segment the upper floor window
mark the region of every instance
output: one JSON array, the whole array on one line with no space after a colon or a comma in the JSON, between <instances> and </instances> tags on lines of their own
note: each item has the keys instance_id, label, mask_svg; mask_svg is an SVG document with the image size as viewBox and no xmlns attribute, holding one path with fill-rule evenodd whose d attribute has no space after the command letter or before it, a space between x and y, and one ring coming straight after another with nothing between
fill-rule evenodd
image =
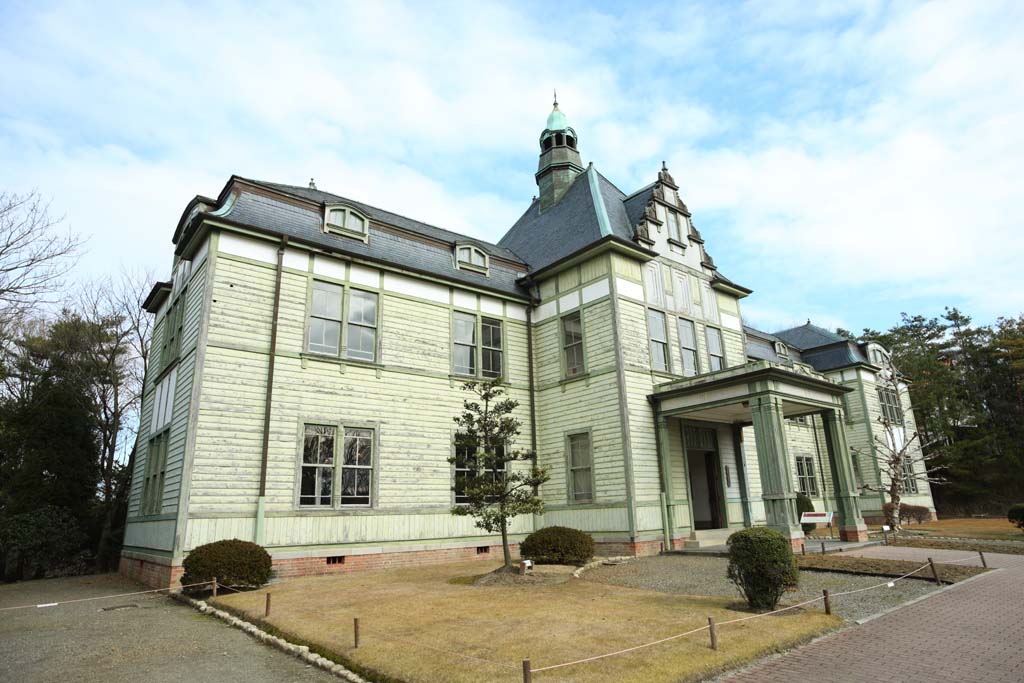
<instances>
[{"instance_id":1,"label":"upper floor window","mask_svg":"<svg viewBox=\"0 0 1024 683\"><path fill-rule=\"evenodd\" d=\"M576 311L561 318L563 338L562 343L566 377L574 377L581 374L585 371L581 317L580 311Z\"/></svg>"},{"instance_id":2,"label":"upper floor window","mask_svg":"<svg viewBox=\"0 0 1024 683\"><path fill-rule=\"evenodd\" d=\"M785 343L781 342L775 342L774 346L776 354L780 357L787 358L789 357L789 353L788 348Z\"/></svg>"},{"instance_id":3,"label":"upper floor window","mask_svg":"<svg viewBox=\"0 0 1024 683\"><path fill-rule=\"evenodd\" d=\"M344 297L344 288L338 284L314 280L312 287L312 295L308 326L308 351L335 356L341 355L343 332L343 319L346 324L345 336L345 357L353 360L376 361L378 317L378 295L373 292L350 289L348 300L348 319L343 317L342 304Z\"/></svg>"},{"instance_id":4,"label":"upper floor window","mask_svg":"<svg viewBox=\"0 0 1024 683\"><path fill-rule=\"evenodd\" d=\"M899 395L896 390L890 387L878 387L877 390L880 406L880 411L883 418L893 425L903 425L903 412Z\"/></svg>"},{"instance_id":5,"label":"upper floor window","mask_svg":"<svg viewBox=\"0 0 1024 683\"><path fill-rule=\"evenodd\" d=\"M461 269L484 273L488 272L489 258L484 251L477 247L469 245L460 245L456 247L456 264Z\"/></svg>"},{"instance_id":6,"label":"upper floor window","mask_svg":"<svg viewBox=\"0 0 1024 683\"><path fill-rule=\"evenodd\" d=\"M648 310L648 321L652 369L664 372L669 371L668 344L667 328L665 314L659 311Z\"/></svg>"},{"instance_id":7,"label":"upper floor window","mask_svg":"<svg viewBox=\"0 0 1024 683\"><path fill-rule=\"evenodd\" d=\"M140 515L158 514L162 512L163 497L169 435L169 430L165 430L150 440L148 444L143 482L143 489L140 504Z\"/></svg>"},{"instance_id":8,"label":"upper floor window","mask_svg":"<svg viewBox=\"0 0 1024 683\"><path fill-rule=\"evenodd\" d=\"M668 238L682 245L682 232L680 216L677 212L671 210L667 210Z\"/></svg>"},{"instance_id":9,"label":"upper floor window","mask_svg":"<svg viewBox=\"0 0 1024 683\"><path fill-rule=\"evenodd\" d=\"M678 328L682 361L683 375L688 377L697 375L699 372L698 354L694 322L689 320L680 318L678 321Z\"/></svg>"},{"instance_id":10,"label":"upper floor window","mask_svg":"<svg viewBox=\"0 0 1024 683\"><path fill-rule=\"evenodd\" d=\"M360 360L374 361L376 356L377 326L377 307L378 297L376 293L354 289L350 291L346 351L347 357Z\"/></svg>"},{"instance_id":11,"label":"upper floor window","mask_svg":"<svg viewBox=\"0 0 1024 683\"><path fill-rule=\"evenodd\" d=\"M884 366L888 364L890 359L887 353L880 347L876 346L872 346L870 349L870 359L872 363L878 366Z\"/></svg>"},{"instance_id":12,"label":"upper floor window","mask_svg":"<svg viewBox=\"0 0 1024 683\"><path fill-rule=\"evenodd\" d=\"M312 298L309 325L309 334L308 349L313 352L338 355L340 347L342 320L342 299L343 289L341 285L319 281L313 281Z\"/></svg>"},{"instance_id":13,"label":"upper floor window","mask_svg":"<svg viewBox=\"0 0 1024 683\"><path fill-rule=\"evenodd\" d=\"M503 375L503 335L502 322L497 319L477 316L469 313L455 312L453 319L453 369L456 374L476 376L479 367L481 376L487 379L497 379Z\"/></svg>"},{"instance_id":14,"label":"upper floor window","mask_svg":"<svg viewBox=\"0 0 1024 683\"><path fill-rule=\"evenodd\" d=\"M902 477L904 490L908 493L913 494L919 494L919 489L913 461L909 458L905 457L901 461Z\"/></svg>"},{"instance_id":15,"label":"upper floor window","mask_svg":"<svg viewBox=\"0 0 1024 683\"><path fill-rule=\"evenodd\" d=\"M160 357L160 368L165 368L180 356L181 346L181 339L183 332L185 310L187 299L186 294L187 290L183 289L167 310L164 317L164 329Z\"/></svg>"},{"instance_id":16,"label":"upper floor window","mask_svg":"<svg viewBox=\"0 0 1024 683\"><path fill-rule=\"evenodd\" d=\"M708 350L710 369L712 372L723 369L725 365L723 344L721 331L715 328L709 327L705 327Z\"/></svg>"},{"instance_id":17,"label":"upper floor window","mask_svg":"<svg viewBox=\"0 0 1024 683\"><path fill-rule=\"evenodd\" d=\"M368 221L365 216L351 208L337 205L333 206L328 205L325 209L324 228L325 232L337 233L366 241L367 237Z\"/></svg>"}]
</instances>

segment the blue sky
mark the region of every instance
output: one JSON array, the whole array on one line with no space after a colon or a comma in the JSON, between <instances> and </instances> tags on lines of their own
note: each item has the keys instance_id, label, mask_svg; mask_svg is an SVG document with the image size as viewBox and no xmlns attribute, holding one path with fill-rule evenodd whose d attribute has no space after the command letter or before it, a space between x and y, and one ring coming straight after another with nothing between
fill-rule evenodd
<instances>
[{"instance_id":1,"label":"blue sky","mask_svg":"<svg viewBox=\"0 0 1024 683\"><path fill-rule=\"evenodd\" d=\"M875 2L639 3L326 3L127 4L0 2L0 189L38 189L73 229L89 238L75 277L99 277L122 264L143 265L162 277L169 268L171 233L186 203L195 194L216 195L231 174L302 184L315 176L318 187L496 242L535 195L536 139L549 112L552 87L579 135L582 155L627 193L651 181L665 159L722 273L756 291L743 306L750 323L773 330L810 319L825 326L888 328L903 311L933 315L954 304L983 322L1024 311L1024 231L1018 206L1024 198L1024 4Z\"/></svg>"}]
</instances>

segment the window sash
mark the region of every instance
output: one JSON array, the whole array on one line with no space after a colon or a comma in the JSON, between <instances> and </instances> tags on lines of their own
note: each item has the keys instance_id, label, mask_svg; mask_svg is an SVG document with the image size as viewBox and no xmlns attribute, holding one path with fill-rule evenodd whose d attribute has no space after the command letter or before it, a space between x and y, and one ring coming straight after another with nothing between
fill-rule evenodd
<instances>
[{"instance_id":1,"label":"window sash","mask_svg":"<svg viewBox=\"0 0 1024 683\"><path fill-rule=\"evenodd\" d=\"M374 361L376 357L378 298L376 293L353 289L350 293L349 302L348 325L346 348L347 357L359 360Z\"/></svg>"},{"instance_id":2,"label":"window sash","mask_svg":"<svg viewBox=\"0 0 1024 683\"><path fill-rule=\"evenodd\" d=\"M817 497L819 493L813 460L813 456L796 456L797 476L797 487L799 492L810 497Z\"/></svg>"},{"instance_id":3,"label":"window sash","mask_svg":"<svg viewBox=\"0 0 1024 683\"><path fill-rule=\"evenodd\" d=\"M721 332L717 328L705 327L710 367L712 372L719 370L724 369L724 353Z\"/></svg>"},{"instance_id":4,"label":"window sash","mask_svg":"<svg viewBox=\"0 0 1024 683\"><path fill-rule=\"evenodd\" d=\"M680 344L682 363L683 375L688 377L697 375L699 372L699 359L697 346L695 325L692 321L680 318L677 322Z\"/></svg>"},{"instance_id":5,"label":"window sash","mask_svg":"<svg viewBox=\"0 0 1024 683\"><path fill-rule=\"evenodd\" d=\"M503 356L502 351L503 333L501 320L484 317L481 321L481 374L488 378L497 378L502 376L503 368Z\"/></svg>"},{"instance_id":6,"label":"window sash","mask_svg":"<svg viewBox=\"0 0 1024 683\"><path fill-rule=\"evenodd\" d=\"M329 425L306 424L304 428L303 455L300 470L300 478L299 505L305 507L332 507L334 487L336 428Z\"/></svg>"},{"instance_id":7,"label":"window sash","mask_svg":"<svg viewBox=\"0 0 1024 683\"><path fill-rule=\"evenodd\" d=\"M660 311L648 310L648 320L652 369L660 371L669 371L666 315Z\"/></svg>"},{"instance_id":8,"label":"window sash","mask_svg":"<svg viewBox=\"0 0 1024 683\"><path fill-rule=\"evenodd\" d=\"M594 496L592 471L593 467L590 438L590 434L576 434L569 436L569 474L570 496L572 502L591 502Z\"/></svg>"},{"instance_id":9,"label":"window sash","mask_svg":"<svg viewBox=\"0 0 1024 683\"><path fill-rule=\"evenodd\" d=\"M913 463L911 460L905 457L901 462L902 476L904 489L907 493L916 494L920 493L914 470Z\"/></svg>"},{"instance_id":10,"label":"window sash","mask_svg":"<svg viewBox=\"0 0 1024 683\"><path fill-rule=\"evenodd\" d=\"M581 315L578 311L562 318L562 336L563 356L565 364L565 373L568 378L584 373L583 339Z\"/></svg>"},{"instance_id":11,"label":"window sash","mask_svg":"<svg viewBox=\"0 0 1024 683\"><path fill-rule=\"evenodd\" d=\"M675 211L667 210L668 238L679 242L681 241L679 216Z\"/></svg>"},{"instance_id":12,"label":"window sash","mask_svg":"<svg viewBox=\"0 0 1024 683\"><path fill-rule=\"evenodd\" d=\"M453 484L454 492L454 499L456 504L465 504L470 501L465 492L467 485L479 476L489 478L493 481L503 481L507 470L506 463L502 462L502 467L483 470L478 473L476 468L477 450L476 445L463 445L455 444L454 480ZM503 457L504 453L504 446L495 446L495 453Z\"/></svg>"},{"instance_id":13,"label":"window sash","mask_svg":"<svg viewBox=\"0 0 1024 683\"><path fill-rule=\"evenodd\" d=\"M883 417L887 419L891 424L898 425L903 425L903 415L900 397L896 391L889 387L878 387L877 390L880 406L880 411Z\"/></svg>"},{"instance_id":14,"label":"window sash","mask_svg":"<svg viewBox=\"0 0 1024 683\"><path fill-rule=\"evenodd\" d=\"M371 506L373 491L374 447L374 429L344 427L344 453L341 468L340 505L345 506Z\"/></svg>"},{"instance_id":15,"label":"window sash","mask_svg":"<svg viewBox=\"0 0 1024 683\"><path fill-rule=\"evenodd\" d=\"M338 355L341 343L342 313L342 303L343 287L336 284L313 280L307 346L310 352Z\"/></svg>"},{"instance_id":16,"label":"window sash","mask_svg":"<svg viewBox=\"0 0 1024 683\"><path fill-rule=\"evenodd\" d=\"M477 338L476 327L476 316L463 313L455 312L453 323L453 368L457 374L476 375Z\"/></svg>"},{"instance_id":17,"label":"window sash","mask_svg":"<svg viewBox=\"0 0 1024 683\"><path fill-rule=\"evenodd\" d=\"M169 437L169 431L166 430L150 440L147 455L142 496L140 502L140 511L142 515L158 514L162 511L163 495L166 467L166 461Z\"/></svg>"}]
</instances>

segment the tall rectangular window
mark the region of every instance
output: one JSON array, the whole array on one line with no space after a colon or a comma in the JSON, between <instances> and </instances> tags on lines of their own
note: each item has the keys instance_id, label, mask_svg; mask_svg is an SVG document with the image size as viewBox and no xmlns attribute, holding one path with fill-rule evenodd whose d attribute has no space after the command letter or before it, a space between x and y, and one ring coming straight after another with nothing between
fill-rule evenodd
<instances>
[{"instance_id":1,"label":"tall rectangular window","mask_svg":"<svg viewBox=\"0 0 1024 683\"><path fill-rule=\"evenodd\" d=\"M890 424L897 425L902 425L904 421L902 408L900 398L896 390L890 387L877 387L877 391L879 400L881 413L884 418L888 420Z\"/></svg>"},{"instance_id":2,"label":"tall rectangular window","mask_svg":"<svg viewBox=\"0 0 1024 683\"><path fill-rule=\"evenodd\" d=\"M919 490L917 480L915 474L913 462L910 458L904 457L901 462L901 465L904 490L908 493L913 494L918 494Z\"/></svg>"},{"instance_id":3,"label":"tall rectangular window","mask_svg":"<svg viewBox=\"0 0 1024 683\"><path fill-rule=\"evenodd\" d=\"M140 503L140 513L144 515L158 514L162 512L162 507L169 431L166 430L150 440L148 446L142 496Z\"/></svg>"},{"instance_id":4,"label":"tall rectangular window","mask_svg":"<svg viewBox=\"0 0 1024 683\"><path fill-rule=\"evenodd\" d=\"M680 220L680 216L675 212L667 209L668 238L681 243Z\"/></svg>"},{"instance_id":5,"label":"tall rectangular window","mask_svg":"<svg viewBox=\"0 0 1024 683\"><path fill-rule=\"evenodd\" d=\"M665 305L665 295L660 262L652 261L644 265L644 273L646 296L648 302L652 305L661 307Z\"/></svg>"},{"instance_id":6,"label":"tall rectangular window","mask_svg":"<svg viewBox=\"0 0 1024 683\"><path fill-rule=\"evenodd\" d=\"M593 470L590 435L586 433L569 435L568 439L569 457L569 467L570 501L576 503L593 501Z\"/></svg>"},{"instance_id":7,"label":"tall rectangular window","mask_svg":"<svg viewBox=\"0 0 1024 683\"><path fill-rule=\"evenodd\" d=\"M335 457L335 449L336 427L328 425L314 425L306 424L304 432L303 453L300 476L300 505L311 507L330 507L332 503Z\"/></svg>"},{"instance_id":8,"label":"tall rectangular window","mask_svg":"<svg viewBox=\"0 0 1024 683\"><path fill-rule=\"evenodd\" d=\"M315 280L313 284L308 337L308 348L310 352L338 355L340 346L342 319L342 286L334 284Z\"/></svg>"},{"instance_id":9,"label":"tall rectangular window","mask_svg":"<svg viewBox=\"0 0 1024 683\"><path fill-rule=\"evenodd\" d=\"M815 474L814 461L813 457L808 455L796 456L797 480L797 491L809 497L818 497L819 491Z\"/></svg>"},{"instance_id":10,"label":"tall rectangular window","mask_svg":"<svg viewBox=\"0 0 1024 683\"><path fill-rule=\"evenodd\" d=\"M353 289L350 293L349 303L347 339L347 356L353 359L369 361L374 361L376 356L377 324L377 309L378 297L376 293Z\"/></svg>"},{"instance_id":11,"label":"tall rectangular window","mask_svg":"<svg viewBox=\"0 0 1024 683\"><path fill-rule=\"evenodd\" d=\"M703 312L705 320L716 324L720 322L715 292L711 288L706 282L703 286L702 298Z\"/></svg>"},{"instance_id":12,"label":"tall rectangular window","mask_svg":"<svg viewBox=\"0 0 1024 683\"><path fill-rule=\"evenodd\" d=\"M184 316L186 301L185 290L183 290L169 307L164 318L164 333L159 364L163 369L180 356L181 338L183 332Z\"/></svg>"},{"instance_id":13,"label":"tall rectangular window","mask_svg":"<svg viewBox=\"0 0 1024 683\"><path fill-rule=\"evenodd\" d=\"M692 321L680 318L678 321L678 328L682 360L683 376L694 376L699 373L699 367L698 354L695 330L695 326Z\"/></svg>"},{"instance_id":14,"label":"tall rectangular window","mask_svg":"<svg viewBox=\"0 0 1024 683\"><path fill-rule=\"evenodd\" d=\"M459 374L476 375L476 316L459 312L454 313L453 356L454 371Z\"/></svg>"},{"instance_id":15,"label":"tall rectangular window","mask_svg":"<svg viewBox=\"0 0 1024 683\"><path fill-rule=\"evenodd\" d=\"M466 492L467 486L477 478L477 444L455 444L454 482L455 504L465 504L470 502ZM479 475L489 481L503 481L506 473L506 463L502 462L500 468L494 468L480 472ZM504 454L504 446L496 446L495 451L500 460Z\"/></svg>"},{"instance_id":16,"label":"tall rectangular window","mask_svg":"<svg viewBox=\"0 0 1024 683\"><path fill-rule=\"evenodd\" d=\"M584 373L583 341L581 319L581 313L577 311L562 318L563 346L563 354L565 362L565 372L567 377L573 377Z\"/></svg>"},{"instance_id":17,"label":"tall rectangular window","mask_svg":"<svg viewBox=\"0 0 1024 683\"><path fill-rule=\"evenodd\" d=\"M341 496L340 501L342 505L350 505L367 506L371 504L373 469L373 450L374 442L373 429L345 427L344 432L344 451L341 476Z\"/></svg>"},{"instance_id":18,"label":"tall rectangular window","mask_svg":"<svg viewBox=\"0 0 1024 683\"><path fill-rule=\"evenodd\" d=\"M669 368L667 327L665 314L658 311L648 310L648 323L650 338L650 351L653 370L667 372Z\"/></svg>"},{"instance_id":19,"label":"tall rectangular window","mask_svg":"<svg viewBox=\"0 0 1024 683\"><path fill-rule=\"evenodd\" d=\"M481 320L481 370L483 377L491 379L501 377L503 370L502 337L502 324L500 320L484 317Z\"/></svg>"},{"instance_id":20,"label":"tall rectangular window","mask_svg":"<svg viewBox=\"0 0 1024 683\"><path fill-rule=\"evenodd\" d=\"M707 341L710 369L713 372L725 368L723 344L721 331L715 328L705 327Z\"/></svg>"}]
</instances>

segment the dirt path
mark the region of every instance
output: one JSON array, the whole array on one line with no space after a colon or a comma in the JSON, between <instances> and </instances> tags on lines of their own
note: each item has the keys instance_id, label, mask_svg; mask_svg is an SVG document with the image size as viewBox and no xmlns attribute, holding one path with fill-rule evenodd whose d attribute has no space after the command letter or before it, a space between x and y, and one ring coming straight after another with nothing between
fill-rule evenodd
<instances>
[{"instance_id":1,"label":"dirt path","mask_svg":"<svg viewBox=\"0 0 1024 683\"><path fill-rule=\"evenodd\" d=\"M207 681L249 683L326 683L338 679L258 642L219 621L201 615L159 593L43 608L0 611L0 680L23 683L78 682L101 683L203 683ZM40 603L142 590L146 588L113 574L0 585L0 607Z\"/></svg>"}]
</instances>

